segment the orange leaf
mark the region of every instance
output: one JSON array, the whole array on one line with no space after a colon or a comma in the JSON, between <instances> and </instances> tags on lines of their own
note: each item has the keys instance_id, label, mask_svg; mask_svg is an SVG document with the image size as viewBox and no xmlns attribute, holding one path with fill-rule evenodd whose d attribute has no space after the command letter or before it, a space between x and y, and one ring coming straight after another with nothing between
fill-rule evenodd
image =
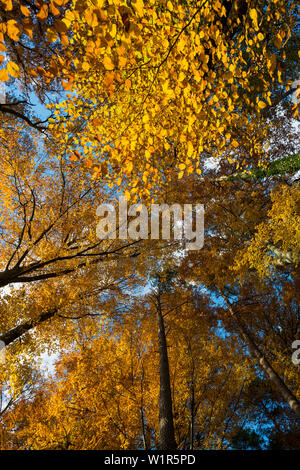
<instances>
[{"instance_id":1,"label":"orange leaf","mask_svg":"<svg viewBox=\"0 0 300 470\"><path fill-rule=\"evenodd\" d=\"M20 25L14 20L9 20L7 23L7 33L10 38L15 41L18 41L21 35L22 31Z\"/></svg>"},{"instance_id":2,"label":"orange leaf","mask_svg":"<svg viewBox=\"0 0 300 470\"><path fill-rule=\"evenodd\" d=\"M62 45L67 46L69 45L69 41L67 35L63 33L59 33L60 41Z\"/></svg>"},{"instance_id":3,"label":"orange leaf","mask_svg":"<svg viewBox=\"0 0 300 470\"><path fill-rule=\"evenodd\" d=\"M51 13L53 14L51 15L58 16L60 15L60 12L51 1L49 7Z\"/></svg>"},{"instance_id":4,"label":"orange leaf","mask_svg":"<svg viewBox=\"0 0 300 470\"><path fill-rule=\"evenodd\" d=\"M103 59L103 64L106 70L112 70L114 69L114 65L111 59L109 58L111 57L105 56Z\"/></svg>"},{"instance_id":5,"label":"orange leaf","mask_svg":"<svg viewBox=\"0 0 300 470\"><path fill-rule=\"evenodd\" d=\"M4 2L5 6L5 10L7 11L11 11L13 9L12 0L1 0L3 4Z\"/></svg>"},{"instance_id":6,"label":"orange leaf","mask_svg":"<svg viewBox=\"0 0 300 470\"><path fill-rule=\"evenodd\" d=\"M79 160L81 157L78 151L76 149L74 152L69 158L70 161L74 161L74 162Z\"/></svg>"},{"instance_id":7,"label":"orange leaf","mask_svg":"<svg viewBox=\"0 0 300 470\"><path fill-rule=\"evenodd\" d=\"M20 9L23 15L28 17L31 14L29 9L26 6L22 5L21 4Z\"/></svg>"},{"instance_id":8,"label":"orange leaf","mask_svg":"<svg viewBox=\"0 0 300 470\"><path fill-rule=\"evenodd\" d=\"M62 80L62 85L65 90L68 91L72 89L72 81L67 82L63 81Z\"/></svg>"},{"instance_id":9,"label":"orange leaf","mask_svg":"<svg viewBox=\"0 0 300 470\"><path fill-rule=\"evenodd\" d=\"M31 19L29 18L25 18L22 20L24 31L24 33L32 39L33 37L33 23Z\"/></svg>"},{"instance_id":10,"label":"orange leaf","mask_svg":"<svg viewBox=\"0 0 300 470\"><path fill-rule=\"evenodd\" d=\"M38 19L40 19L42 21L46 20L48 16L48 5L44 4L41 8L38 14L36 15Z\"/></svg>"},{"instance_id":11,"label":"orange leaf","mask_svg":"<svg viewBox=\"0 0 300 470\"><path fill-rule=\"evenodd\" d=\"M4 82L9 80L9 76L7 71L6 69L2 69L1 71L0 69L0 81Z\"/></svg>"}]
</instances>

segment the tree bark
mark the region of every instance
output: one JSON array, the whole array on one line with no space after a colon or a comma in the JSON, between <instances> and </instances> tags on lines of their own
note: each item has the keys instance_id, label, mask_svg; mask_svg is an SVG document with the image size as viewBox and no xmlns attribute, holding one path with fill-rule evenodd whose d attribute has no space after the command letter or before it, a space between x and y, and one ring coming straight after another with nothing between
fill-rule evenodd
<instances>
[{"instance_id":1,"label":"tree bark","mask_svg":"<svg viewBox=\"0 0 300 470\"><path fill-rule=\"evenodd\" d=\"M144 389L143 383L144 377L144 368L142 364L141 376L140 383L141 400L140 405L141 420L142 430L143 440L144 450L149 450L148 447L147 439L145 422L144 409L144 399L143 401Z\"/></svg>"},{"instance_id":2,"label":"tree bark","mask_svg":"<svg viewBox=\"0 0 300 470\"><path fill-rule=\"evenodd\" d=\"M22 336L22 335L36 326L53 317L57 311L57 309L53 309L40 314L37 318L28 320L6 332L0 335L0 341L4 341L6 347L7 346L14 341Z\"/></svg>"},{"instance_id":3,"label":"tree bark","mask_svg":"<svg viewBox=\"0 0 300 470\"><path fill-rule=\"evenodd\" d=\"M248 345L250 350L254 356L258 359L258 363L269 378L271 382L291 408L300 419L300 402L292 392L273 368L265 356L258 347L253 339L250 334L244 326L238 316L234 311L230 303L225 295L221 294L227 305L231 316L232 316L236 325L239 330L241 335L244 339Z\"/></svg>"},{"instance_id":4,"label":"tree bark","mask_svg":"<svg viewBox=\"0 0 300 470\"><path fill-rule=\"evenodd\" d=\"M190 405L191 409L191 413L190 432L190 450L193 450L194 446L194 430L195 412L195 407L194 388L194 381L192 381L191 388L191 403Z\"/></svg>"},{"instance_id":5,"label":"tree bark","mask_svg":"<svg viewBox=\"0 0 300 470\"><path fill-rule=\"evenodd\" d=\"M157 308L157 320L158 332L159 354L160 380L159 414L159 450L176 450L177 446L175 438L173 418L171 389L170 380L168 355L164 321L161 309L160 299L158 299Z\"/></svg>"}]
</instances>

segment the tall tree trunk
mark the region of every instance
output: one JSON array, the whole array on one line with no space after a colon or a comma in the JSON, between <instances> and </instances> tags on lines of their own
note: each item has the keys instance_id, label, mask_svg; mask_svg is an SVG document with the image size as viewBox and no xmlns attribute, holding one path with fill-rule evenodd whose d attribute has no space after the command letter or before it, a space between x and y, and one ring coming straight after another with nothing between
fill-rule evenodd
<instances>
[{"instance_id":1,"label":"tall tree trunk","mask_svg":"<svg viewBox=\"0 0 300 470\"><path fill-rule=\"evenodd\" d=\"M262 369L267 375L271 382L299 418L300 416L300 402L292 392L273 368L265 356L256 344L252 337L243 324L241 320L238 315L234 311L230 303L225 295L221 294L227 305L231 316L233 317L234 321L242 336L248 345L250 350L254 356L258 359L258 362Z\"/></svg>"},{"instance_id":2,"label":"tall tree trunk","mask_svg":"<svg viewBox=\"0 0 300 470\"><path fill-rule=\"evenodd\" d=\"M144 392L144 388L143 384L144 378L144 368L142 364L141 374L140 384L140 388L141 397L140 406L141 420L142 430L143 440L144 450L148 450L148 446L147 439L145 422L144 409L144 402L143 398Z\"/></svg>"},{"instance_id":3,"label":"tall tree trunk","mask_svg":"<svg viewBox=\"0 0 300 470\"><path fill-rule=\"evenodd\" d=\"M191 385L191 403L190 405L191 409L191 413L190 432L190 450L193 450L194 446L194 430L195 412L195 408L194 389L194 378Z\"/></svg>"},{"instance_id":4,"label":"tall tree trunk","mask_svg":"<svg viewBox=\"0 0 300 470\"><path fill-rule=\"evenodd\" d=\"M171 389L170 380L168 355L164 321L162 313L160 300L158 297L157 308L157 319L158 333L159 355L160 379L159 415L159 450L176 450L177 446L175 438L173 418Z\"/></svg>"}]
</instances>

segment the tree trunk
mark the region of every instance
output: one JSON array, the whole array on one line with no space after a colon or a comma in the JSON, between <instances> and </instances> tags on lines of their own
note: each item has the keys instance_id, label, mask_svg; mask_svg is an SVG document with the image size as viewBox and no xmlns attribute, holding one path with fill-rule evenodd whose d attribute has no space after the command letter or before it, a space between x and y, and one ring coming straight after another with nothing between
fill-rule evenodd
<instances>
[{"instance_id":1,"label":"tree trunk","mask_svg":"<svg viewBox=\"0 0 300 470\"><path fill-rule=\"evenodd\" d=\"M144 389L143 383L144 377L144 368L142 364L141 374L140 385L141 399L140 406L141 420L142 430L143 440L144 450L148 450L148 446L147 439L145 422L144 409L144 399L143 401Z\"/></svg>"},{"instance_id":2,"label":"tree trunk","mask_svg":"<svg viewBox=\"0 0 300 470\"><path fill-rule=\"evenodd\" d=\"M37 318L25 321L25 322L0 335L0 341L4 341L6 347L7 346L17 339L21 337L25 333L40 324L46 321L54 316L58 309L53 309L45 312L39 315Z\"/></svg>"},{"instance_id":3,"label":"tree trunk","mask_svg":"<svg viewBox=\"0 0 300 470\"><path fill-rule=\"evenodd\" d=\"M173 418L171 389L170 380L169 367L166 338L164 322L162 314L160 301L158 298L157 311L158 339L159 347L160 386L159 409L159 450L176 450L177 446L175 438Z\"/></svg>"},{"instance_id":4,"label":"tree trunk","mask_svg":"<svg viewBox=\"0 0 300 470\"><path fill-rule=\"evenodd\" d=\"M191 385L191 413L190 432L190 450L193 450L194 446L194 430L195 412L195 408L194 389L194 380Z\"/></svg>"},{"instance_id":5,"label":"tree trunk","mask_svg":"<svg viewBox=\"0 0 300 470\"><path fill-rule=\"evenodd\" d=\"M300 417L300 402L291 391L273 368L262 352L260 350L245 327L243 325L237 314L233 310L230 303L227 298L227 297L222 294L222 296L226 303L229 311L234 320L236 325L240 332L242 336L248 345L250 350L257 359L259 364L263 370L267 375L274 386L284 399L289 405L298 417Z\"/></svg>"}]
</instances>

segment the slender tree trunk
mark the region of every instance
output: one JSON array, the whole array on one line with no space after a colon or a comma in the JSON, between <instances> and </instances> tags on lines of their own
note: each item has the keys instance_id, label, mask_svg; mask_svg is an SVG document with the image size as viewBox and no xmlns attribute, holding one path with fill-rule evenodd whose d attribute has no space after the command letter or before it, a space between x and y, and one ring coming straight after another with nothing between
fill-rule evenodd
<instances>
[{"instance_id":1,"label":"slender tree trunk","mask_svg":"<svg viewBox=\"0 0 300 470\"><path fill-rule=\"evenodd\" d=\"M161 309L160 299L158 299L157 308L157 320L158 332L159 354L160 378L159 416L159 450L176 450L177 446L175 438L173 418L171 389L170 380L168 354L164 322Z\"/></svg>"},{"instance_id":2,"label":"slender tree trunk","mask_svg":"<svg viewBox=\"0 0 300 470\"><path fill-rule=\"evenodd\" d=\"M191 413L190 432L190 450L193 450L194 446L194 429L195 413L195 409L194 390L194 380L191 385Z\"/></svg>"},{"instance_id":3,"label":"slender tree trunk","mask_svg":"<svg viewBox=\"0 0 300 470\"><path fill-rule=\"evenodd\" d=\"M141 397L140 408L141 418L142 432L143 438L144 450L148 450L148 446L146 432L145 420L144 411L144 403L143 399L144 389L143 385L144 377L144 368L142 364L141 379L140 378L141 393Z\"/></svg>"},{"instance_id":4,"label":"slender tree trunk","mask_svg":"<svg viewBox=\"0 0 300 470\"><path fill-rule=\"evenodd\" d=\"M234 321L242 336L248 345L250 350L253 354L258 360L258 362L262 369L267 375L274 386L289 405L298 417L300 417L300 402L292 392L273 368L269 362L259 348L247 330L238 316L233 310L230 303L225 295L221 294L226 303L231 316L233 317Z\"/></svg>"}]
</instances>

